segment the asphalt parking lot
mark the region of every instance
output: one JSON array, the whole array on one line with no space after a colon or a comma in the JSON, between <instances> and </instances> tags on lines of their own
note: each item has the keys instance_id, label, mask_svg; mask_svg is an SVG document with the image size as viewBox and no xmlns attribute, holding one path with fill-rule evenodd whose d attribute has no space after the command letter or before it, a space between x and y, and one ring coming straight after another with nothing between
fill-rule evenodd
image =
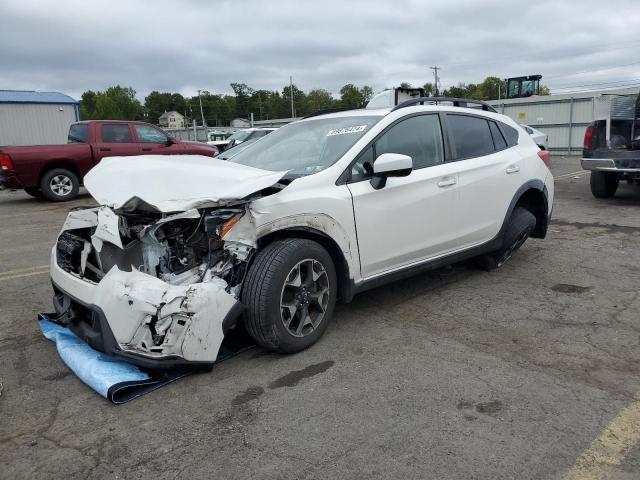
<instances>
[{"instance_id":1,"label":"asphalt parking lot","mask_svg":"<svg viewBox=\"0 0 640 480\"><path fill-rule=\"evenodd\" d=\"M253 349L215 367L213 372L191 376L123 406L113 406L78 380L58 357L54 345L41 336L35 319L38 312L51 310L51 288L46 271L51 246L69 207L93 204L88 194L67 205L38 202L20 191L0 193L0 478L301 478L566 479L593 478L632 479L640 478L640 234L640 190L623 185L614 200L594 200L577 158L553 157L556 180L555 216L546 241L530 240L503 269L488 274L465 263L361 294L351 304L338 306L335 320L319 343L298 355L280 356Z\"/></svg>"}]
</instances>

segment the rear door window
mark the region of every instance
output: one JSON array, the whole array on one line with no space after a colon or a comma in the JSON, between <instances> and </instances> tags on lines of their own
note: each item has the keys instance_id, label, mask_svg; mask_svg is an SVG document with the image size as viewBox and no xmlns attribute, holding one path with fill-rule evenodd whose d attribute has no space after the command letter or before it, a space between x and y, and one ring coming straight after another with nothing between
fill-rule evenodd
<instances>
[{"instance_id":1,"label":"rear door window","mask_svg":"<svg viewBox=\"0 0 640 480\"><path fill-rule=\"evenodd\" d=\"M469 158L484 156L495 152L494 141L490 129L488 121L483 118L466 115L447 114L447 125L452 134L456 152L456 156L458 160Z\"/></svg>"},{"instance_id":2,"label":"rear door window","mask_svg":"<svg viewBox=\"0 0 640 480\"><path fill-rule=\"evenodd\" d=\"M132 135L128 124L101 124L101 138L104 143L132 143L133 141Z\"/></svg>"}]
</instances>

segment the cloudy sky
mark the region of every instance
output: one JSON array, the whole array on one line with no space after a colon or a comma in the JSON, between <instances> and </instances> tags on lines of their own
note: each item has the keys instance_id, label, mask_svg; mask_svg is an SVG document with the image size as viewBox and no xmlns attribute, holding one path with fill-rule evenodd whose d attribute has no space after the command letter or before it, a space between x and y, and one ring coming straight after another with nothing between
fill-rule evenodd
<instances>
[{"instance_id":1,"label":"cloudy sky","mask_svg":"<svg viewBox=\"0 0 640 480\"><path fill-rule=\"evenodd\" d=\"M217 93L230 92L229 82L244 82L256 89L281 89L293 75L295 84L304 90L319 87L336 94L344 83L369 84L377 91L407 81L417 86L434 78L429 66L440 65L442 88L461 82L477 82L489 75L504 77L536 73L543 74L543 82L558 92L640 84L640 0L510 0L379 0L296 0L174 1L68 0L0 0L0 89L56 90L78 97L87 89L100 90L115 84L134 87L141 99L151 90L176 91L192 96L198 88Z\"/></svg>"}]
</instances>

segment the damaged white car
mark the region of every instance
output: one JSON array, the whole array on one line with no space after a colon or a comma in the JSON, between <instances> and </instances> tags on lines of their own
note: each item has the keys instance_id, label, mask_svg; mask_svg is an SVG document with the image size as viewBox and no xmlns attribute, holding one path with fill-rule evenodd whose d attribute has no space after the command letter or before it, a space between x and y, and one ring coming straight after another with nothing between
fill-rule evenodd
<instances>
[{"instance_id":1,"label":"damaged white car","mask_svg":"<svg viewBox=\"0 0 640 480\"><path fill-rule=\"evenodd\" d=\"M394 107L356 110L312 116L281 128L227 161L191 156L114 157L104 160L85 177L85 185L101 207L71 211L52 251L51 272L57 318L95 349L148 368L214 363L226 333L241 323L258 344L276 352L297 352L313 344L325 331L337 300L349 301L355 293L410 274L479 255L489 267L500 267L530 236L544 238L551 214L553 179L537 146L518 124L478 102L482 109L428 104L424 98L410 100Z\"/></svg>"}]
</instances>

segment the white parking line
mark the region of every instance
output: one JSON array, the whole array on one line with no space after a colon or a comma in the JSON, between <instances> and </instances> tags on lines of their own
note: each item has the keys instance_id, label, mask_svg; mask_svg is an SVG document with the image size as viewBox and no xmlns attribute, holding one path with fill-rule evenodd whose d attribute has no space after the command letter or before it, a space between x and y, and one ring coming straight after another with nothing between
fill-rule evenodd
<instances>
[{"instance_id":1,"label":"white parking line","mask_svg":"<svg viewBox=\"0 0 640 480\"><path fill-rule=\"evenodd\" d=\"M584 175L590 172L586 170L582 170L580 171L574 172L561 175L554 177L555 180L558 180L566 178L583 176Z\"/></svg>"},{"instance_id":2,"label":"white parking line","mask_svg":"<svg viewBox=\"0 0 640 480\"><path fill-rule=\"evenodd\" d=\"M49 265L44 265L36 267L32 267L21 269L12 270L0 273L0 281L8 280L18 278L28 277L45 274L49 273Z\"/></svg>"}]
</instances>

